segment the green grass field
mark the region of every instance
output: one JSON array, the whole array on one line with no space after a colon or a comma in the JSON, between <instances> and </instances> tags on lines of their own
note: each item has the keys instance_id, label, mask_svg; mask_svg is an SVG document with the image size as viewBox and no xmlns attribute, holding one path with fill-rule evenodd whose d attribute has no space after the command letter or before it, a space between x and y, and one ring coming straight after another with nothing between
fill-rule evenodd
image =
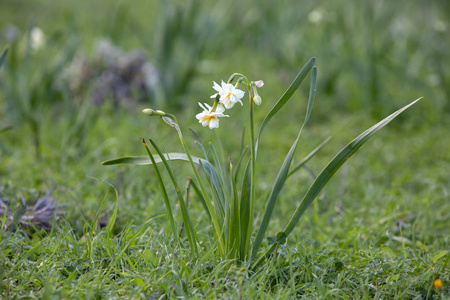
<instances>
[{"instance_id":1,"label":"green grass field","mask_svg":"<svg viewBox=\"0 0 450 300\"><path fill-rule=\"evenodd\" d=\"M9 49L0 66L0 299L204 299L450 299L450 137L450 72L446 68L450 63L450 7L447 1L303 1L217 1L135 1L132 5L122 1L7 1L0 5L0 54ZM177 116L186 143L196 157L203 155L193 142L199 139L188 128L196 130L206 146L211 141L235 166L240 154L242 131L249 140L248 107L237 104L214 132L198 123L199 102L212 103L212 81L226 81L233 72L241 72L253 80L264 80L264 87L258 89L263 104L255 107L254 117L257 128L309 58L316 57L317 85L314 107L293 159L294 167L326 138L333 137L311 160L285 182L257 257L263 261L257 269L251 261L223 258L215 231L197 193L189 192L189 216L195 230L198 255L194 254L183 218L183 212L167 172L162 173L178 234L174 235L153 166L101 165L103 161L127 155L147 155L140 138L153 139L164 152L184 152L174 129L141 113L142 108L161 109ZM269 195L280 168L302 124L308 102L310 73L291 99L264 129L257 158L253 227L260 227ZM425 97L376 134L338 171L315 200L285 242L279 242L271 257L263 257L272 242L266 238L282 231L310 185L336 153L364 130L419 97ZM189 177L196 179L187 162L170 161L184 197ZM42 29L44 40L35 28Z\"/></svg>"}]
</instances>

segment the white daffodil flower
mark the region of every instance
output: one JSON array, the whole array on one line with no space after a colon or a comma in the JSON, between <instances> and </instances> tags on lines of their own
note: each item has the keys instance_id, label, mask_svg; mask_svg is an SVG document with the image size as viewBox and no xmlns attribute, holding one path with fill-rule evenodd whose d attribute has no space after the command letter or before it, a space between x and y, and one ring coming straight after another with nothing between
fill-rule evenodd
<instances>
[{"instance_id":1,"label":"white daffodil flower","mask_svg":"<svg viewBox=\"0 0 450 300\"><path fill-rule=\"evenodd\" d=\"M196 117L203 126L209 126L210 129L217 128L219 127L219 117L229 117L228 115L224 115L223 112L225 111L225 107L223 105L219 104L217 106L215 111L213 113L212 108L212 107L205 103L203 106L200 102L199 104L200 106L203 110L204 111L196 115Z\"/></svg>"},{"instance_id":2,"label":"white daffodil flower","mask_svg":"<svg viewBox=\"0 0 450 300\"><path fill-rule=\"evenodd\" d=\"M226 109L229 109L233 107L236 102L239 102L242 106L243 104L241 100L246 92L236 88L232 84L226 83L222 80L221 86L214 82L213 89L215 89L218 93L215 94L210 97L215 99L217 95L221 95L219 100L221 104L223 104Z\"/></svg>"}]
</instances>

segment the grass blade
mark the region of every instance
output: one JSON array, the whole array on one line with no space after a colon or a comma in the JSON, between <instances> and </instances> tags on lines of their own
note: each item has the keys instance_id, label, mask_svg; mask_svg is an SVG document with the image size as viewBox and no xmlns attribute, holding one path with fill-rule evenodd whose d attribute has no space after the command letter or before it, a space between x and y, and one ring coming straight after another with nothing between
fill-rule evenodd
<instances>
[{"instance_id":1,"label":"grass blade","mask_svg":"<svg viewBox=\"0 0 450 300\"><path fill-rule=\"evenodd\" d=\"M268 226L276 204L277 200L287 178L289 170L292 160L303 130L309 119L314 102L316 90L317 76L317 69L315 66L312 70L311 79L310 92L307 109L306 115L302 126L296 139L288 153L284 161L278 174L271 192L264 215L263 219L257 233L253 246L252 253L252 257L256 256L257 253L266 233Z\"/></svg>"}]
</instances>

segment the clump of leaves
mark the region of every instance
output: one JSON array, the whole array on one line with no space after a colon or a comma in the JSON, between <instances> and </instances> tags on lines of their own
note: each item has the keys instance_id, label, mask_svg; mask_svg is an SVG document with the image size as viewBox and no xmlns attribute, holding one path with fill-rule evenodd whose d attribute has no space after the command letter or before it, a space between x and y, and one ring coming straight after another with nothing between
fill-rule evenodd
<instances>
[{"instance_id":1,"label":"clump of leaves","mask_svg":"<svg viewBox=\"0 0 450 300\"><path fill-rule=\"evenodd\" d=\"M245 76L239 73L232 74L228 80L219 85L215 82L213 88L218 92L210 97L214 99L211 106L205 103L200 105L203 111L195 116L202 125L214 129L219 128L219 117L229 117L224 113L238 103L242 103L245 92L237 88L243 86L248 94L250 138L249 142L250 154L246 153L248 146L243 148L238 163L233 163L230 157L228 163L224 163L227 159L220 156L212 142L207 146L197 143L205 158L193 157L184 140L183 135L176 117L172 114L160 110L144 109L146 115L159 117L167 124L176 130L185 153L164 153L152 139L148 140L158 155L153 155L145 140L143 140L148 157L125 157L105 162L103 164L133 163L139 165L152 164L157 176L164 201L171 229L175 237L181 242L178 236L170 200L157 163L162 163L169 176L176 193L188 242L194 258L199 257L201 253L198 246L198 233L193 224L173 168L169 162L171 160L183 160L189 162L194 176L190 182L209 218L217 244L218 255L231 263L247 262L257 269L277 249L284 244L307 209L337 171L372 136L404 111L416 103L418 99L398 110L365 131L346 146L327 164L309 188L284 229L273 237L268 237L268 249L260 253L278 199L289 176L294 172L299 170L304 163L317 153L317 148L299 164L290 171L294 155L305 127L310 117L316 93L317 71L314 57L306 64L286 91L274 105L262 122L258 133L255 129L254 111L262 100L257 88L261 88L264 84L261 80L251 81ZM291 98L311 70L310 89L305 118L300 128L298 135L287 154L275 180L264 211L259 213L263 216L258 228L254 228L255 211L254 207L257 172L257 155L263 131L270 121ZM323 147L323 142L318 148Z\"/></svg>"}]
</instances>

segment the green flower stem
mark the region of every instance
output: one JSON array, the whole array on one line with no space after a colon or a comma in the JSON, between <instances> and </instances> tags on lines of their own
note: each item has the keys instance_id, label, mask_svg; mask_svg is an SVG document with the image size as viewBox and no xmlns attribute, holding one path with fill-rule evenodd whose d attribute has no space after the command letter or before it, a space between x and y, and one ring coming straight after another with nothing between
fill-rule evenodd
<instances>
[{"instance_id":1,"label":"green flower stem","mask_svg":"<svg viewBox=\"0 0 450 300\"><path fill-rule=\"evenodd\" d=\"M251 91L251 87L249 87L249 97L250 119L250 124L251 146L251 185L250 204L249 219L248 224L247 237L245 241L245 245L246 253L250 253L249 248L250 250L250 242L252 230L253 220L254 201L255 195L255 187L256 165L256 149L255 145L254 122L254 111L253 94ZM251 256L248 258L251 260Z\"/></svg>"},{"instance_id":2,"label":"green flower stem","mask_svg":"<svg viewBox=\"0 0 450 300\"><path fill-rule=\"evenodd\" d=\"M247 84L248 89L250 89L251 83L246 77L246 76L240 73L235 73L230 76L231 77L229 78L234 80L234 79L236 75L239 76L241 76L245 81L246 86ZM231 81L230 80L226 83L231 83Z\"/></svg>"},{"instance_id":3,"label":"green flower stem","mask_svg":"<svg viewBox=\"0 0 450 300\"><path fill-rule=\"evenodd\" d=\"M205 188L196 168L189 150L185 144L181 130L180 130L178 122L175 116L171 114L167 114L166 116L170 117L177 125L176 129L181 143L184 149L189 161L194 174L204 198L214 226L217 235L219 240L219 246L223 253L225 250L225 245L222 234L222 229L218 221L217 217L211 204L207 196L207 193Z\"/></svg>"}]
</instances>

